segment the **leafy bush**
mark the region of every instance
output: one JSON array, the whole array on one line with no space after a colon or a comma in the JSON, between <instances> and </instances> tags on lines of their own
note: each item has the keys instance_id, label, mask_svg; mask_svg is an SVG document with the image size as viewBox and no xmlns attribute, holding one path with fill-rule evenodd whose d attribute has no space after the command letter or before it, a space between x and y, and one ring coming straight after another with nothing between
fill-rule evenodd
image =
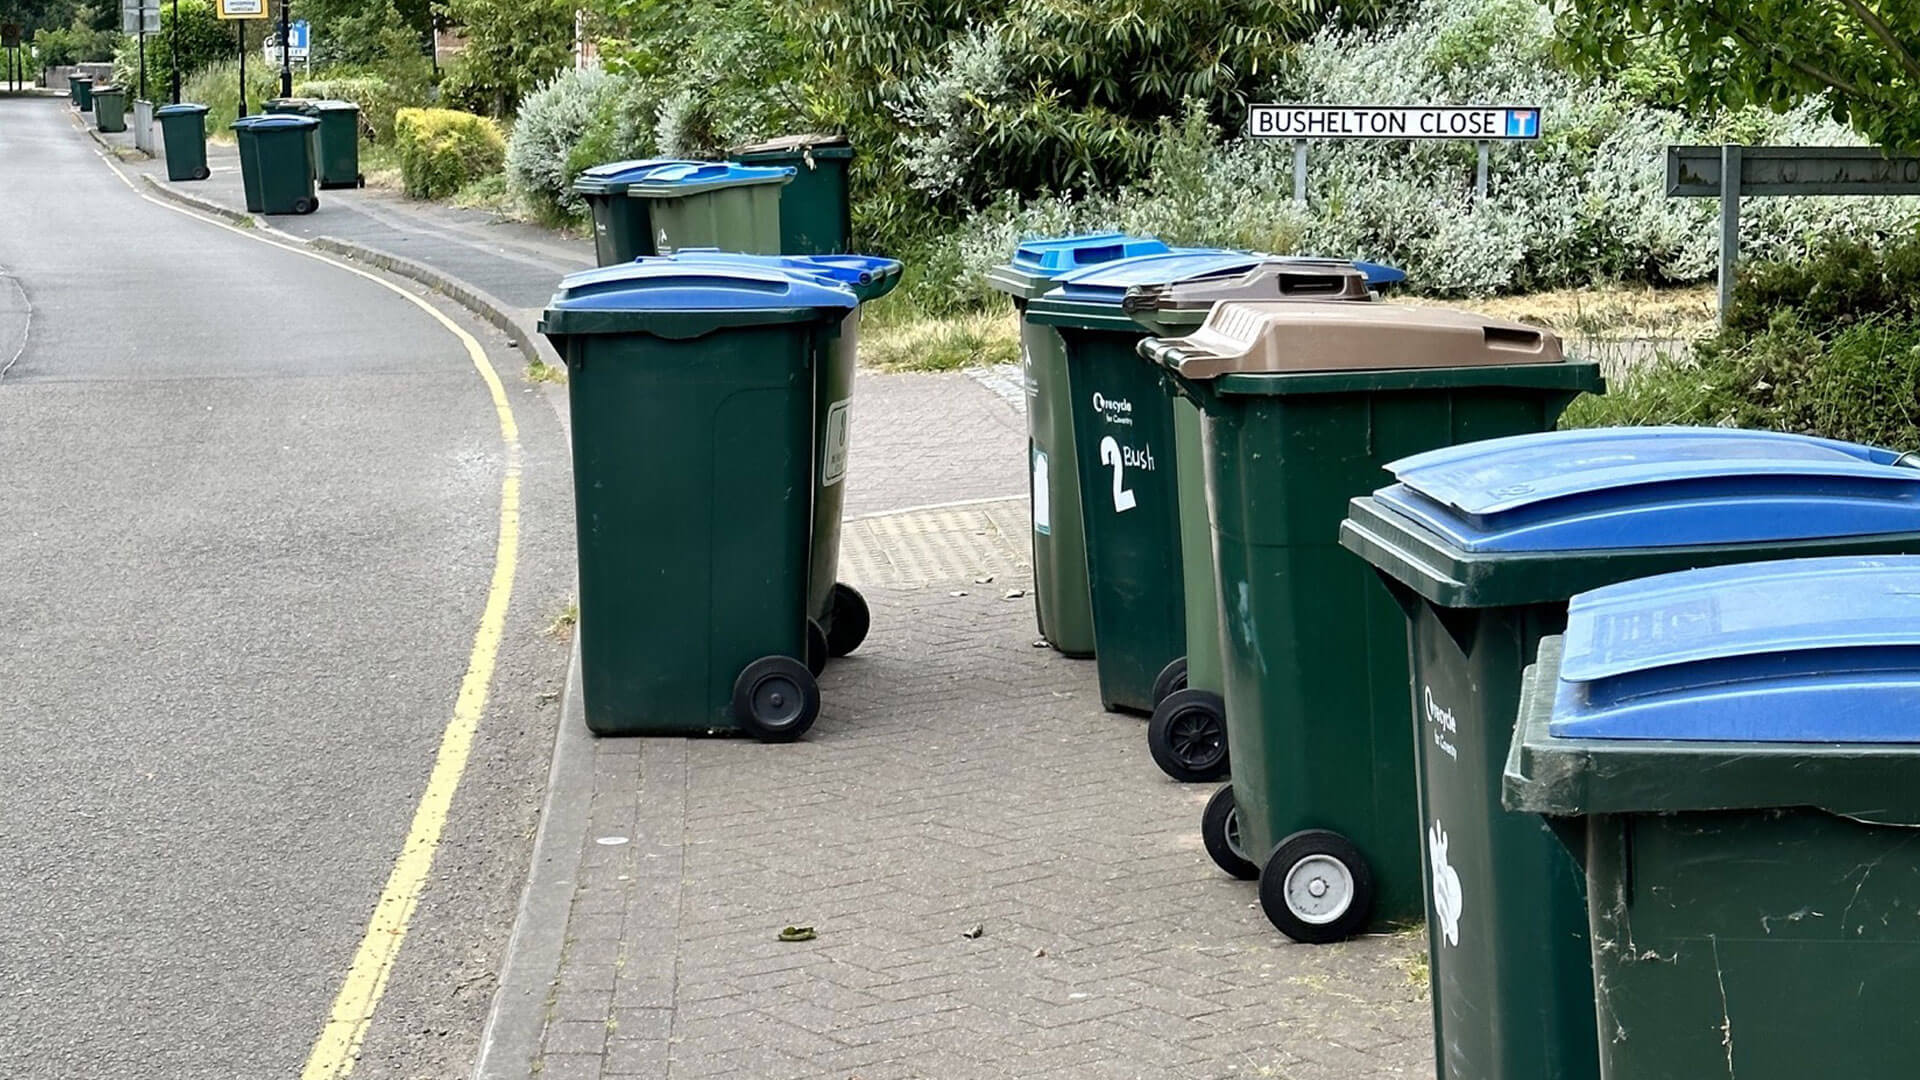
<instances>
[{"instance_id":1,"label":"leafy bush","mask_svg":"<svg viewBox=\"0 0 1920 1080\"><path fill-rule=\"evenodd\" d=\"M399 86L385 77L368 74L332 76L297 83L294 88L294 96L350 101L359 107L361 124L364 132L371 141L378 143L390 143L394 136L395 115L400 108L426 105L425 92Z\"/></svg>"},{"instance_id":2,"label":"leafy bush","mask_svg":"<svg viewBox=\"0 0 1920 1080\"><path fill-rule=\"evenodd\" d=\"M79 8L71 25L64 27L42 27L34 32L32 42L37 62L43 68L114 60L123 36L113 30L95 28L90 20L92 8Z\"/></svg>"},{"instance_id":3,"label":"leafy bush","mask_svg":"<svg viewBox=\"0 0 1920 1080\"><path fill-rule=\"evenodd\" d=\"M1744 264L1726 320L1730 335L1754 335L1766 330L1779 312L1792 312L1803 326L1817 333L1826 333L1877 317L1910 320L1920 318L1920 234L1911 231L1889 238L1840 237L1820 241L1805 257Z\"/></svg>"},{"instance_id":4,"label":"leafy bush","mask_svg":"<svg viewBox=\"0 0 1920 1080\"><path fill-rule=\"evenodd\" d=\"M506 156L507 177L512 187L540 212L553 219L576 217L584 208L570 188L575 177L586 168L609 161L646 156L651 152L651 116L643 123L630 106L627 96L629 80L600 69L569 69L539 87L526 98L514 123Z\"/></svg>"},{"instance_id":5,"label":"leafy bush","mask_svg":"<svg viewBox=\"0 0 1920 1080\"><path fill-rule=\"evenodd\" d=\"M233 137L230 126L238 114L239 81L238 60L229 60L207 65L187 79L183 87L183 100L205 104L209 109L206 120L208 137L230 142ZM247 69L247 101L250 115L259 113L265 101L279 95L278 73L250 63Z\"/></svg>"},{"instance_id":6,"label":"leafy bush","mask_svg":"<svg viewBox=\"0 0 1920 1080\"><path fill-rule=\"evenodd\" d=\"M568 0L446 0L446 16L464 29L468 41L457 65L448 71L449 100L499 118L510 115L523 96L570 66L576 6Z\"/></svg>"},{"instance_id":7,"label":"leafy bush","mask_svg":"<svg viewBox=\"0 0 1920 1080\"><path fill-rule=\"evenodd\" d=\"M397 112L395 124L395 143L406 193L414 198L440 198L450 196L467 185L501 169L507 149L496 124L487 118L447 109L405 108Z\"/></svg>"},{"instance_id":8,"label":"leafy bush","mask_svg":"<svg viewBox=\"0 0 1920 1080\"><path fill-rule=\"evenodd\" d=\"M233 58L236 49L231 25L219 20L211 0L182 0L178 6L179 30L179 66L183 80L210 64ZM148 90L155 100L170 98L174 59L174 5L170 2L160 6L160 32L147 35L146 66ZM116 81L130 88L138 87L139 50L137 37L126 37L114 57Z\"/></svg>"}]
</instances>

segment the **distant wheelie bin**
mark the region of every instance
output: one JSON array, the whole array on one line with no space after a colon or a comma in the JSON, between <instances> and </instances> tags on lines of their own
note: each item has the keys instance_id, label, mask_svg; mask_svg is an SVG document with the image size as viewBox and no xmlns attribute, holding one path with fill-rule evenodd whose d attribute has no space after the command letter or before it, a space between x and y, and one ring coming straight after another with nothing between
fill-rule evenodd
<instances>
[{"instance_id":1,"label":"distant wheelie bin","mask_svg":"<svg viewBox=\"0 0 1920 1080\"><path fill-rule=\"evenodd\" d=\"M808 590L808 664L817 676L827 659L847 656L862 644L870 627L870 612L864 596L853 586L837 580L849 449L853 382L856 368L860 309L849 311L835 334L827 336L825 352L817 364L812 544ZM897 260L859 255L764 256L684 249L674 257L681 263L718 262L726 265L770 267L784 272L805 274L852 290L862 305L889 294L899 282L902 266Z\"/></svg>"},{"instance_id":2,"label":"distant wheelie bin","mask_svg":"<svg viewBox=\"0 0 1920 1080\"><path fill-rule=\"evenodd\" d=\"M796 173L791 167L754 167L722 162L672 163L652 170L627 185L626 198L646 204L655 253L666 255L683 248L708 248L756 254L781 254L781 195Z\"/></svg>"},{"instance_id":3,"label":"distant wheelie bin","mask_svg":"<svg viewBox=\"0 0 1920 1080\"><path fill-rule=\"evenodd\" d=\"M121 133L126 131L127 91L118 85L104 85L96 88L92 91L96 129L103 133Z\"/></svg>"},{"instance_id":4,"label":"distant wheelie bin","mask_svg":"<svg viewBox=\"0 0 1920 1080\"><path fill-rule=\"evenodd\" d=\"M1177 502L1180 520L1181 576L1185 599L1187 651L1156 682L1156 700L1147 731L1148 750L1156 764L1171 778L1185 782L1215 781L1228 775L1230 763L1220 660L1221 613L1215 589L1212 550L1206 509L1200 415L1196 406L1155 366L1173 397ZM1127 288L1121 307L1157 336L1176 336L1200 327L1215 304L1227 300L1370 301L1372 278L1354 263L1289 257L1262 263L1241 274ZM1397 272L1378 267L1381 276Z\"/></svg>"},{"instance_id":5,"label":"distant wheelie bin","mask_svg":"<svg viewBox=\"0 0 1920 1080\"><path fill-rule=\"evenodd\" d=\"M288 114L272 114L243 118L232 123L238 139L245 191L249 212L275 215L312 213L318 206L310 135L319 123L311 117Z\"/></svg>"},{"instance_id":6,"label":"distant wheelie bin","mask_svg":"<svg viewBox=\"0 0 1920 1080\"><path fill-rule=\"evenodd\" d=\"M1303 943L1339 940L1372 925L1417 919L1423 910L1412 749L1407 734L1407 664L1403 621L1393 599L1365 565L1339 549L1338 533L1348 500L1380 485L1386 461L1470 438L1550 429L1568 401L1602 385L1596 364L1566 361L1554 336L1535 328L1444 309L1351 303L1226 302L1215 306L1203 328L1184 339L1145 339L1140 354L1163 365L1202 409L1209 513L1221 610L1224 694L1234 779L1203 816L1203 840L1216 861L1236 876L1259 878L1261 907L1277 928Z\"/></svg>"},{"instance_id":7,"label":"distant wheelie bin","mask_svg":"<svg viewBox=\"0 0 1920 1080\"><path fill-rule=\"evenodd\" d=\"M92 94L93 77L84 75L72 75L70 79L70 88L73 102L82 113L92 112L93 108Z\"/></svg>"},{"instance_id":8,"label":"distant wheelie bin","mask_svg":"<svg viewBox=\"0 0 1920 1080\"><path fill-rule=\"evenodd\" d=\"M583 170L573 183L572 189L587 205L593 221L597 265L608 266L630 262L639 257L657 254L649 211L650 203L626 198L629 187L656 169L667 166L698 164L690 161L663 158L620 161L602 164Z\"/></svg>"},{"instance_id":9,"label":"distant wheelie bin","mask_svg":"<svg viewBox=\"0 0 1920 1080\"><path fill-rule=\"evenodd\" d=\"M1080 658L1093 657L1095 648L1078 471L1074 463L1073 421L1064 345L1057 330L1026 318L1029 303L1053 287L1057 277L1080 268L1143 254L1164 253L1171 249L1157 239L1100 233L1024 241L1009 263L990 272L989 281L1012 300L1020 331L1022 372L1029 436L1029 475L1036 618L1040 636L1064 655Z\"/></svg>"},{"instance_id":10,"label":"distant wheelie bin","mask_svg":"<svg viewBox=\"0 0 1920 1080\"><path fill-rule=\"evenodd\" d=\"M1600 586L1695 567L1807 555L1920 551L1920 469L1896 452L1798 435L1719 428L1654 427L1564 431L1490 440L1421 453L1386 466L1397 482L1352 502L1339 539L1373 566L1406 613L1411 670L1414 745L1422 795L1418 819L1431 873L1458 884L1427 897L1438 1062L1443 1080L1592 1080L1597 1066L1595 1015L1586 940L1586 901L1577 864L1536 817L1501 812L1501 778L1521 697L1521 674L1543 638L1564 629L1569 597Z\"/></svg>"},{"instance_id":11,"label":"distant wheelie bin","mask_svg":"<svg viewBox=\"0 0 1920 1080\"><path fill-rule=\"evenodd\" d=\"M1564 639L1548 638L1527 678L1504 781L1507 807L1540 815L1566 841L1585 876L1592 973L1600 1029L1596 1072L1604 1079L1735 1077L1745 1080L1912 1077L1920 1051L1913 1001L1920 984L1920 785L1920 559L1895 557L1796 560L1720 567L1638 580L1575 596ZM1478 901L1462 881L1462 909Z\"/></svg>"},{"instance_id":12,"label":"distant wheelie bin","mask_svg":"<svg viewBox=\"0 0 1920 1080\"><path fill-rule=\"evenodd\" d=\"M854 290L809 272L728 263L696 256L641 261L568 276L546 310L540 327L568 363L578 534L582 687L588 726L601 734L685 734L743 732L771 742L796 739L812 726L821 702L808 662L809 584L814 528L816 384L835 337L861 301Z\"/></svg>"},{"instance_id":13,"label":"distant wheelie bin","mask_svg":"<svg viewBox=\"0 0 1920 1080\"><path fill-rule=\"evenodd\" d=\"M752 167L792 167L795 178L780 191L780 253L791 255L841 254L850 250L852 225L848 175L854 151L846 137L827 134L799 134L737 148L729 155L735 163Z\"/></svg>"},{"instance_id":14,"label":"distant wheelie bin","mask_svg":"<svg viewBox=\"0 0 1920 1080\"><path fill-rule=\"evenodd\" d=\"M211 176L207 161L205 119L208 110L204 104L179 103L159 107L154 113L160 122L169 182L206 180Z\"/></svg>"},{"instance_id":15,"label":"distant wheelie bin","mask_svg":"<svg viewBox=\"0 0 1920 1080\"><path fill-rule=\"evenodd\" d=\"M360 111L357 105L349 101L321 99L308 102L301 112L319 122L313 136L317 182L320 189L338 189L364 187L364 179L359 163Z\"/></svg>"}]
</instances>

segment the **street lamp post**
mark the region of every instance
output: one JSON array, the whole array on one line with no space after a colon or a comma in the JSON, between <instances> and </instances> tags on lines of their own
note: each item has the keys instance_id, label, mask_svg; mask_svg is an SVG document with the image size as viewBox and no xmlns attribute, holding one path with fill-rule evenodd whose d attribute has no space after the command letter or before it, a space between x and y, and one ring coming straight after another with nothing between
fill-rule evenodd
<instances>
[{"instance_id":1,"label":"street lamp post","mask_svg":"<svg viewBox=\"0 0 1920 1080\"><path fill-rule=\"evenodd\" d=\"M281 81L281 98L292 97L292 72L290 64L290 27L289 14L290 0L282 0L280 7L280 33L282 58Z\"/></svg>"},{"instance_id":2,"label":"street lamp post","mask_svg":"<svg viewBox=\"0 0 1920 1080\"><path fill-rule=\"evenodd\" d=\"M169 33L170 49L172 62L171 95L172 103L177 104L181 103L181 75L178 39L180 24L179 0L173 0L173 18Z\"/></svg>"}]
</instances>

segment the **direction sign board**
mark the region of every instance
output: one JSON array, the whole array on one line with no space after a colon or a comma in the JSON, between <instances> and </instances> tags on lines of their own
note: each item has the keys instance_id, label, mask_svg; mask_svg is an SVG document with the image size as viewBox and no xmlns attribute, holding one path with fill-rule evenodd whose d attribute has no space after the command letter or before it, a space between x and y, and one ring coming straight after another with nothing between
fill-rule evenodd
<instances>
[{"instance_id":1,"label":"direction sign board","mask_svg":"<svg viewBox=\"0 0 1920 1080\"><path fill-rule=\"evenodd\" d=\"M1537 106L1377 106L1261 104L1251 106L1245 131L1251 137L1274 139L1448 139L1482 141L1539 139L1541 111Z\"/></svg>"},{"instance_id":2,"label":"direction sign board","mask_svg":"<svg viewBox=\"0 0 1920 1080\"><path fill-rule=\"evenodd\" d=\"M160 16L158 0L122 0L122 32L131 35L143 33L158 33Z\"/></svg>"},{"instance_id":3,"label":"direction sign board","mask_svg":"<svg viewBox=\"0 0 1920 1080\"><path fill-rule=\"evenodd\" d=\"M289 46L286 57L289 62L304 61L309 58L310 28L307 21L296 21L289 24ZM269 62L278 63L282 58L281 44L276 33L264 43L263 50Z\"/></svg>"},{"instance_id":4,"label":"direction sign board","mask_svg":"<svg viewBox=\"0 0 1920 1080\"><path fill-rule=\"evenodd\" d=\"M21 44L21 24L12 22L0 23L0 46L9 49L19 48Z\"/></svg>"},{"instance_id":5,"label":"direction sign board","mask_svg":"<svg viewBox=\"0 0 1920 1080\"><path fill-rule=\"evenodd\" d=\"M1920 195L1920 156L1894 155L1875 147L1803 147L1761 146L1740 148L1738 195ZM1667 194L1673 197L1714 197L1722 194L1722 148L1718 146L1669 146L1667 160Z\"/></svg>"},{"instance_id":6,"label":"direction sign board","mask_svg":"<svg viewBox=\"0 0 1920 1080\"><path fill-rule=\"evenodd\" d=\"M267 0L216 0L218 18L222 20L268 19Z\"/></svg>"}]
</instances>

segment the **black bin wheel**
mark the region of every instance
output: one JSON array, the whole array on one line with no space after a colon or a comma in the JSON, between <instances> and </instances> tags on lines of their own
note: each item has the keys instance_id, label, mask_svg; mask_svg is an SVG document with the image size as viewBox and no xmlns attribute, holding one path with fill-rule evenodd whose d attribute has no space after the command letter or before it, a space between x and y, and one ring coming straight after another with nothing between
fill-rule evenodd
<instances>
[{"instance_id":1,"label":"black bin wheel","mask_svg":"<svg viewBox=\"0 0 1920 1080\"><path fill-rule=\"evenodd\" d=\"M1315 829L1293 833L1276 845L1259 874L1259 897L1262 908L1273 925L1295 941L1307 944L1331 943L1349 938L1365 927L1374 899L1374 884L1369 865L1356 846L1340 833Z\"/></svg>"},{"instance_id":2,"label":"black bin wheel","mask_svg":"<svg viewBox=\"0 0 1920 1080\"><path fill-rule=\"evenodd\" d=\"M817 678L823 671L829 658L829 636L818 621L808 617L806 625L805 663L809 672Z\"/></svg>"},{"instance_id":3,"label":"black bin wheel","mask_svg":"<svg viewBox=\"0 0 1920 1080\"><path fill-rule=\"evenodd\" d=\"M1213 692L1188 688L1171 693L1156 706L1147 729L1148 746L1154 761L1169 777L1185 783L1217 781L1226 777L1230 770L1224 704L1221 696Z\"/></svg>"},{"instance_id":4,"label":"black bin wheel","mask_svg":"<svg viewBox=\"0 0 1920 1080\"><path fill-rule=\"evenodd\" d=\"M765 742L786 742L798 739L810 728L817 717L820 705L819 688L812 675L800 661L784 656L769 656L753 661L737 676L732 697L732 712L748 733Z\"/></svg>"},{"instance_id":5,"label":"black bin wheel","mask_svg":"<svg viewBox=\"0 0 1920 1080\"><path fill-rule=\"evenodd\" d=\"M837 581L832 588L826 629L829 654L836 658L845 656L856 650L864 641L870 629L870 610L862 594L855 587Z\"/></svg>"},{"instance_id":6,"label":"black bin wheel","mask_svg":"<svg viewBox=\"0 0 1920 1080\"><path fill-rule=\"evenodd\" d=\"M210 178L211 173L210 168L203 166L196 171L194 179L199 180L206 180Z\"/></svg>"},{"instance_id":7,"label":"black bin wheel","mask_svg":"<svg viewBox=\"0 0 1920 1080\"><path fill-rule=\"evenodd\" d=\"M302 215L309 214L315 211L318 205L318 198L302 197L293 202L292 209L295 214Z\"/></svg>"},{"instance_id":8,"label":"black bin wheel","mask_svg":"<svg viewBox=\"0 0 1920 1080\"><path fill-rule=\"evenodd\" d=\"M1232 785L1228 784L1219 789L1209 800L1203 813L1201 826L1203 843L1209 855L1221 869L1236 879L1250 881L1259 878L1259 867L1244 855L1241 844L1241 833Z\"/></svg>"},{"instance_id":9,"label":"black bin wheel","mask_svg":"<svg viewBox=\"0 0 1920 1080\"><path fill-rule=\"evenodd\" d=\"M1156 676L1151 688L1151 698L1156 706L1173 693L1187 688L1187 659L1183 656L1168 663Z\"/></svg>"}]
</instances>

